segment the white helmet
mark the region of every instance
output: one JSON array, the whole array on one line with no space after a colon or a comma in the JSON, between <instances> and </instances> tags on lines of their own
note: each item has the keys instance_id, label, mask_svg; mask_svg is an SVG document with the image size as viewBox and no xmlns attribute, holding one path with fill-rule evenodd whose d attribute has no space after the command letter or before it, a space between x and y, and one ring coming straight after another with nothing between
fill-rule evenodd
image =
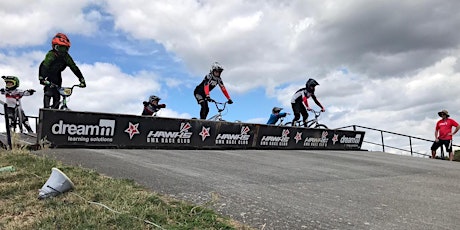
<instances>
[{"instance_id":1,"label":"white helmet","mask_svg":"<svg viewBox=\"0 0 460 230\"><path fill-rule=\"evenodd\" d=\"M217 71L222 71L224 70L222 66L219 62L214 62L211 66L211 70L210 70L211 72L216 70Z\"/></svg>"}]
</instances>

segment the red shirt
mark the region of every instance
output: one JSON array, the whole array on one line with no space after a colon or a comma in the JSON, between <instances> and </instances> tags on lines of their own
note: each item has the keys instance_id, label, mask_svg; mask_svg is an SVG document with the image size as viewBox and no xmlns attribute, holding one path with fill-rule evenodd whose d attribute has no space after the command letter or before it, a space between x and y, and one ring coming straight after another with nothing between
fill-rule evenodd
<instances>
[{"instance_id":1,"label":"red shirt","mask_svg":"<svg viewBox=\"0 0 460 230\"><path fill-rule=\"evenodd\" d=\"M452 133L452 127L456 127L459 125L455 120L448 118L445 120L442 119L437 122L436 126L436 130L438 130L438 139L443 140L452 140L452 135L447 135L450 133Z\"/></svg>"}]
</instances>

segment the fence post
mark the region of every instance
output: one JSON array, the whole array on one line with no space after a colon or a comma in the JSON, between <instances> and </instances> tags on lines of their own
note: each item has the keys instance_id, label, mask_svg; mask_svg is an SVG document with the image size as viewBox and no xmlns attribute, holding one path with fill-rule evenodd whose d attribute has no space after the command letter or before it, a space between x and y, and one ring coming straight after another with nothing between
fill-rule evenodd
<instances>
[{"instance_id":1,"label":"fence post","mask_svg":"<svg viewBox=\"0 0 460 230\"><path fill-rule=\"evenodd\" d=\"M383 131L379 131L381 132L381 136L382 146L383 150L381 151L385 152L385 148L383 135Z\"/></svg>"},{"instance_id":2,"label":"fence post","mask_svg":"<svg viewBox=\"0 0 460 230\"><path fill-rule=\"evenodd\" d=\"M410 148L411 156L413 156L413 152L412 145L411 138L409 135Z\"/></svg>"},{"instance_id":3,"label":"fence post","mask_svg":"<svg viewBox=\"0 0 460 230\"><path fill-rule=\"evenodd\" d=\"M7 148L10 150L12 149L11 134L10 126L9 121L8 115L7 112L7 104L4 102L0 100L0 103L3 104L4 110L5 126L6 126L7 146L8 144Z\"/></svg>"}]
</instances>

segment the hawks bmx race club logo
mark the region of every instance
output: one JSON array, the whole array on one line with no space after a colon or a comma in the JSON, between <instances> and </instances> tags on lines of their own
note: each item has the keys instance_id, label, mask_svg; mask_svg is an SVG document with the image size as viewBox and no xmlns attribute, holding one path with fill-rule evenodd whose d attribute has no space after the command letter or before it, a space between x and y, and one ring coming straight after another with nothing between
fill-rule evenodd
<instances>
[{"instance_id":1,"label":"hawks bmx race club logo","mask_svg":"<svg viewBox=\"0 0 460 230\"><path fill-rule=\"evenodd\" d=\"M281 136L262 136L260 143L261 146L288 146L288 144L290 137L289 138L290 131L287 129L283 129Z\"/></svg>"},{"instance_id":2,"label":"hawks bmx race club logo","mask_svg":"<svg viewBox=\"0 0 460 230\"><path fill-rule=\"evenodd\" d=\"M328 134L328 132L327 131L323 131L321 135L321 137L307 137L304 142L304 146L309 147L327 147L327 145L329 138L327 138Z\"/></svg>"},{"instance_id":3,"label":"hawks bmx race club logo","mask_svg":"<svg viewBox=\"0 0 460 230\"><path fill-rule=\"evenodd\" d=\"M242 126L239 134L235 134L223 133L218 134L215 140L216 145L217 144L230 145L248 145L249 143L250 136L248 133L251 129L247 126Z\"/></svg>"},{"instance_id":4,"label":"hawks bmx race club logo","mask_svg":"<svg viewBox=\"0 0 460 230\"><path fill-rule=\"evenodd\" d=\"M188 131L192 126L187 122L183 122L180 126L178 131L163 131L165 130L150 131L148 135L147 136L147 143L151 143L172 144L190 144L191 142L192 132Z\"/></svg>"}]
</instances>

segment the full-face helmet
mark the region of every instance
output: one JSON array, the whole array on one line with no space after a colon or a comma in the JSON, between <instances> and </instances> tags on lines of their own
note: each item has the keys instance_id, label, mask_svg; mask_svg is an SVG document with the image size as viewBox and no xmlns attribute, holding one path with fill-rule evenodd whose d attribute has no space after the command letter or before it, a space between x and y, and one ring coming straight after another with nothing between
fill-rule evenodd
<instances>
[{"instance_id":1,"label":"full-face helmet","mask_svg":"<svg viewBox=\"0 0 460 230\"><path fill-rule=\"evenodd\" d=\"M272 110L273 113L279 113L283 108L278 107L274 107Z\"/></svg>"},{"instance_id":2,"label":"full-face helmet","mask_svg":"<svg viewBox=\"0 0 460 230\"><path fill-rule=\"evenodd\" d=\"M214 71L222 72L224 70L222 66L219 62L214 62L211 66L211 72Z\"/></svg>"},{"instance_id":3,"label":"full-face helmet","mask_svg":"<svg viewBox=\"0 0 460 230\"><path fill-rule=\"evenodd\" d=\"M314 87L320 84L315 80L310 78L306 83L306 88L309 89L310 87Z\"/></svg>"},{"instance_id":4,"label":"full-face helmet","mask_svg":"<svg viewBox=\"0 0 460 230\"><path fill-rule=\"evenodd\" d=\"M151 104L155 101L159 102L159 101L162 99L154 95L151 95L149 98L149 103Z\"/></svg>"},{"instance_id":5,"label":"full-face helmet","mask_svg":"<svg viewBox=\"0 0 460 230\"><path fill-rule=\"evenodd\" d=\"M57 33L53 38L51 44L52 42L52 48L57 51L62 52L67 52L70 48L71 44L70 41L66 35L62 33Z\"/></svg>"},{"instance_id":6,"label":"full-face helmet","mask_svg":"<svg viewBox=\"0 0 460 230\"><path fill-rule=\"evenodd\" d=\"M3 80L4 79L6 86L4 87L8 90L13 90L19 87L20 82L18 77L14 76L2 76Z\"/></svg>"}]
</instances>

